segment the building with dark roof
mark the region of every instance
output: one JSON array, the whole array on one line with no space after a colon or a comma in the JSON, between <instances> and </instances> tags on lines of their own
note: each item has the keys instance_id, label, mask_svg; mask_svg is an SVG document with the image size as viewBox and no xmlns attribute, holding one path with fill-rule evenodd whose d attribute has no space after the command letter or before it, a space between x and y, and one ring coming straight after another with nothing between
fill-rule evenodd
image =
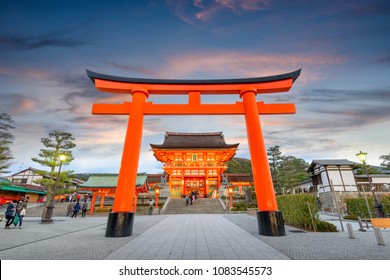
<instances>
[{"instance_id":1,"label":"building with dark roof","mask_svg":"<svg viewBox=\"0 0 390 280\"><path fill-rule=\"evenodd\" d=\"M356 181L354 176L353 169L356 164L353 162L346 159L319 159L317 160L313 160L309 167L307 171L311 177L314 190L314 192L321 194L322 193L327 193L332 191L332 186L334 191L343 191L341 192L350 191L354 192L358 191L357 188Z\"/></svg>"},{"instance_id":2,"label":"building with dark roof","mask_svg":"<svg viewBox=\"0 0 390 280\"><path fill-rule=\"evenodd\" d=\"M223 132L195 133L166 132L163 144L150 144L150 145L157 160L164 163L163 169L168 175L168 184L170 191L172 197L181 197L193 192L197 193L199 197L216 197L221 184L221 175L227 168L227 162L230 161L235 154L239 144L227 144L222 133Z\"/></svg>"}]
</instances>

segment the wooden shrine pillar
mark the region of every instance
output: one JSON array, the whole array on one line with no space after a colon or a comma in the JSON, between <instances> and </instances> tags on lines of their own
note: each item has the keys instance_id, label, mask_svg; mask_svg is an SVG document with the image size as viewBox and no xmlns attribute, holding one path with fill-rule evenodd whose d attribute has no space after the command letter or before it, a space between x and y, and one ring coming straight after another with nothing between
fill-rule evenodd
<instances>
[{"instance_id":1,"label":"wooden shrine pillar","mask_svg":"<svg viewBox=\"0 0 390 280\"><path fill-rule=\"evenodd\" d=\"M103 207L104 205L105 197L106 195L105 194L101 194L100 207Z\"/></svg>"},{"instance_id":2,"label":"wooden shrine pillar","mask_svg":"<svg viewBox=\"0 0 390 280\"><path fill-rule=\"evenodd\" d=\"M284 236L285 232L282 214L278 209L271 175L264 141L260 122L259 113L256 100L256 96L257 92L256 88L250 88L241 91L240 96L243 100L248 141L250 156L252 164L252 169L254 180L258 209L257 215L259 234L270 236Z\"/></svg>"},{"instance_id":3,"label":"wooden shrine pillar","mask_svg":"<svg viewBox=\"0 0 390 280\"><path fill-rule=\"evenodd\" d=\"M93 191L92 199L91 201L90 210L89 214L92 215L93 215L95 206L96 199L97 195L96 192Z\"/></svg>"},{"instance_id":4,"label":"wooden shrine pillar","mask_svg":"<svg viewBox=\"0 0 390 280\"><path fill-rule=\"evenodd\" d=\"M149 93L147 90L140 88L132 89L132 106L129 117L121 163L113 208L108 218L105 237L120 237L131 236L132 234L134 219L134 197L136 193L136 185L138 165L141 146L144 115L143 108Z\"/></svg>"},{"instance_id":5,"label":"wooden shrine pillar","mask_svg":"<svg viewBox=\"0 0 390 280\"><path fill-rule=\"evenodd\" d=\"M136 213L137 211L138 196L138 192L136 190L136 193L134 197L134 205L133 212Z\"/></svg>"}]
</instances>

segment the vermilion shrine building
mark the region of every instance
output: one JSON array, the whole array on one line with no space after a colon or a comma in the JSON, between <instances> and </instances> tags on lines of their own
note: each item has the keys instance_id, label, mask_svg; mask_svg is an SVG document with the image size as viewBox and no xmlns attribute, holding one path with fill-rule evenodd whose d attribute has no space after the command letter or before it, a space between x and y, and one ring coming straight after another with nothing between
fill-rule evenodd
<instances>
[{"instance_id":1,"label":"vermilion shrine building","mask_svg":"<svg viewBox=\"0 0 390 280\"><path fill-rule=\"evenodd\" d=\"M219 188L221 184L221 176L227 168L227 162L230 161L235 154L239 144L227 144L224 139L222 132L206 133L181 133L167 132L163 144L150 144L156 159L164 163L163 169L169 178L168 183L171 198L180 197L192 192L197 192L199 198L208 197L217 197Z\"/></svg>"}]
</instances>

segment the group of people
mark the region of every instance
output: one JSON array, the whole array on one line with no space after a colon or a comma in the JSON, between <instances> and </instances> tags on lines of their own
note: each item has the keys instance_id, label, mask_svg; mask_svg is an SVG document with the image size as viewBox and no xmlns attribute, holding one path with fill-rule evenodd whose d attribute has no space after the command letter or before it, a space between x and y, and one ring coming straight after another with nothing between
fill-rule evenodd
<instances>
[{"instance_id":1,"label":"group of people","mask_svg":"<svg viewBox=\"0 0 390 280\"><path fill-rule=\"evenodd\" d=\"M195 192L191 192L191 193L186 195L185 197L186 201L186 206L190 205L189 204L189 202L192 206L194 200L195 201L197 199L198 193L196 190Z\"/></svg>"},{"instance_id":2,"label":"group of people","mask_svg":"<svg viewBox=\"0 0 390 280\"><path fill-rule=\"evenodd\" d=\"M10 203L8 205L6 209L5 216L6 220L5 229L9 229L12 224L16 227L18 226L20 230L22 228L23 218L26 214L27 204L27 200L23 199L18 202L17 200L14 200Z\"/></svg>"},{"instance_id":3,"label":"group of people","mask_svg":"<svg viewBox=\"0 0 390 280\"><path fill-rule=\"evenodd\" d=\"M81 217L85 217L88 209L88 205L86 200L85 199L82 205L81 206L79 201L78 201L75 203L70 202L68 206L67 205L67 210L66 215L67 217L71 216L71 218L76 218L78 214L80 211L81 209ZM72 211L72 215L71 213Z\"/></svg>"}]
</instances>

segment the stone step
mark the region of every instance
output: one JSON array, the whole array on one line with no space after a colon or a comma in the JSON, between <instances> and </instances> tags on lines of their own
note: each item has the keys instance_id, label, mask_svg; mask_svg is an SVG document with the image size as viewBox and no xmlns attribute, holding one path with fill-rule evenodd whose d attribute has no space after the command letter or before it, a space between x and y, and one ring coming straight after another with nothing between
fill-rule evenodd
<instances>
[{"instance_id":1,"label":"stone step","mask_svg":"<svg viewBox=\"0 0 390 280\"><path fill-rule=\"evenodd\" d=\"M194 201L192 205L191 204L187 205L184 198L172 198L169 202L164 214L216 214L225 213L218 199L206 198L200 198Z\"/></svg>"}]
</instances>

